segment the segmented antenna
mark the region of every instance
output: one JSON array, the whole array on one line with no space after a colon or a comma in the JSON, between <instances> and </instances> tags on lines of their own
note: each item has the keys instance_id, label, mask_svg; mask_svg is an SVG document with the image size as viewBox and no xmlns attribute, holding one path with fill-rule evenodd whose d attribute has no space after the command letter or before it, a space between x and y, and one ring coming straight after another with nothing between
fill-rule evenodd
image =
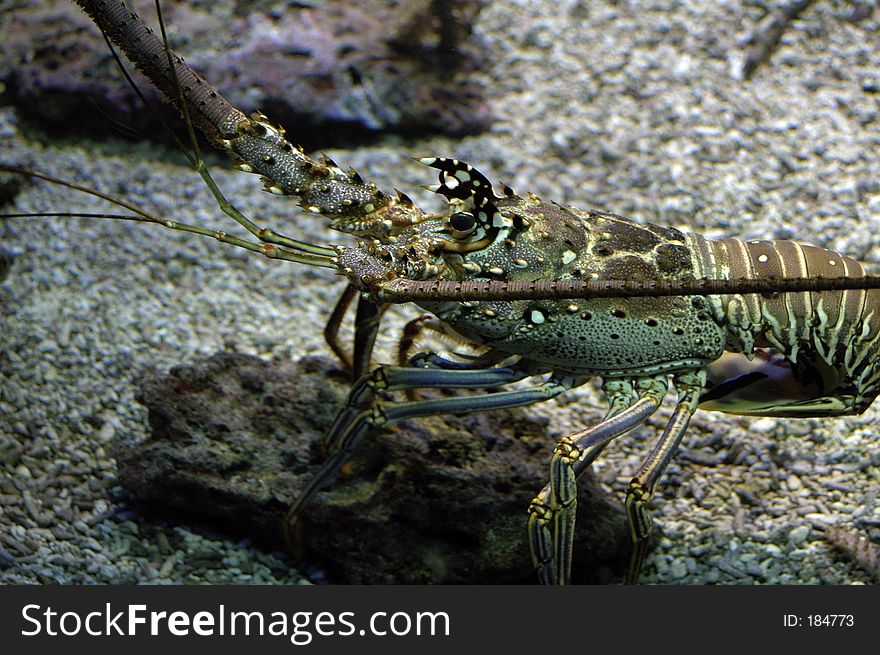
<instances>
[{"instance_id":1,"label":"segmented antenna","mask_svg":"<svg viewBox=\"0 0 880 655\"><path fill-rule=\"evenodd\" d=\"M381 284L373 291L378 301L391 303L431 301L532 300L546 299L611 298L712 295L792 293L880 289L880 276L865 276L853 278L774 278L735 279L649 280L587 280L567 279L524 281L455 281L396 279Z\"/></svg>"},{"instance_id":2,"label":"segmented antenna","mask_svg":"<svg viewBox=\"0 0 880 655\"><path fill-rule=\"evenodd\" d=\"M110 39L122 49L128 59L153 83L172 104L178 104L178 93L182 92L188 107L189 113L196 126L214 142L219 143L226 134L234 134L236 126L248 118L224 98L207 82L186 64L181 57L175 55L170 58L173 74L169 66L169 60L164 42L120 0L74 0Z\"/></svg>"}]
</instances>

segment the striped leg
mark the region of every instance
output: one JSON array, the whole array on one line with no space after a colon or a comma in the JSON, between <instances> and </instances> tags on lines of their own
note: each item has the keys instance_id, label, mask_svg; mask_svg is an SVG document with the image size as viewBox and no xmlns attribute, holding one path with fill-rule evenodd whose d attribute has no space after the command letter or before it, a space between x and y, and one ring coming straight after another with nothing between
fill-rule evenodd
<instances>
[{"instance_id":1,"label":"striped leg","mask_svg":"<svg viewBox=\"0 0 880 655\"><path fill-rule=\"evenodd\" d=\"M379 400L378 392L425 387L445 389L460 388L491 388L514 382L534 374L532 370L523 370L515 367L466 370L429 368L423 369L389 366L382 366L356 383L351 392L346 406L339 413L326 438L328 459L288 511L285 527L288 535L304 505L319 489L332 479L356 449L361 440L372 431L404 419L451 413L467 413L522 406L546 400L585 382L589 378L554 375L541 384L528 388L481 395L444 398L398 403Z\"/></svg>"},{"instance_id":2,"label":"striped leg","mask_svg":"<svg viewBox=\"0 0 880 655\"><path fill-rule=\"evenodd\" d=\"M550 481L531 503L528 527L532 558L542 584L567 584L570 580L577 496L577 479L595 459L610 441L642 422L658 408L666 392L668 383L665 375L638 380L635 392L636 398L633 403L633 387L628 381L608 380L603 386L610 403L609 412L603 421L580 432L565 437L558 443L550 464Z\"/></svg>"},{"instance_id":3,"label":"striped leg","mask_svg":"<svg viewBox=\"0 0 880 655\"><path fill-rule=\"evenodd\" d=\"M678 402L660 439L641 468L636 474L628 486L625 504L627 516L633 541L633 551L626 584L636 584L647 552L649 538L653 530L653 521L647 508L647 504L654 492L657 483L677 449L688 425L690 419L697 407L700 395L704 388L706 377L705 370L680 374L674 377L673 381L679 394Z\"/></svg>"}]
</instances>

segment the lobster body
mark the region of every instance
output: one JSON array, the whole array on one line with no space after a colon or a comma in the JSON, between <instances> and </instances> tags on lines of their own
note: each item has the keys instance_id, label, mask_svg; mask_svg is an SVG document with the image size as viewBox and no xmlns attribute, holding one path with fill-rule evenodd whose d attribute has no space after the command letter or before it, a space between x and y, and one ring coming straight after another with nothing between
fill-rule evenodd
<instances>
[{"instance_id":1,"label":"lobster body","mask_svg":"<svg viewBox=\"0 0 880 655\"><path fill-rule=\"evenodd\" d=\"M423 304L467 338L513 354L518 354L554 370L564 370L572 374L611 377L656 374L704 365L720 356L725 342L724 331L705 310L703 299L679 297L659 298L623 298L520 301L501 300L459 304L453 308ZM491 246L464 255L470 280L493 279L518 280L547 279L681 279L693 275L695 265L684 234L674 229L639 224L625 218L601 212L570 209L536 199L514 196L497 201L498 209L511 225L500 228Z\"/></svg>"},{"instance_id":2,"label":"lobster body","mask_svg":"<svg viewBox=\"0 0 880 655\"><path fill-rule=\"evenodd\" d=\"M451 201L448 215L431 218L404 195L387 195L352 170L343 171L331 161L310 159L262 115L248 117L231 105L178 57L164 57L165 46L120 0L77 1L170 100L185 107L199 129L241 162L239 169L263 175L265 189L275 194L296 196L304 210L325 215L333 228L365 238L355 249L340 256L337 266L356 288L371 294L376 283L403 276L413 279L523 281L555 279L616 280L653 280L865 277L863 266L854 260L824 249L788 241L746 242L732 237L714 241L666 227L643 225L613 214L568 208L529 196L524 199L505 187L499 197L486 177L468 165L448 159L422 160L442 170L436 190ZM818 292L626 299L494 300L471 303L422 301L419 305L438 316L464 337L504 352L521 355L548 370L614 378L705 368L710 389L703 407L742 414L801 416L835 415L862 412L877 396L880 373L871 356L880 338L880 290L849 290ZM472 231L456 229L447 219L471 209L481 217ZM263 240L288 245L272 232L248 228Z\"/></svg>"},{"instance_id":3,"label":"lobster body","mask_svg":"<svg viewBox=\"0 0 880 655\"><path fill-rule=\"evenodd\" d=\"M880 335L880 290L848 290L822 293L754 294L550 300L494 300L474 302L420 302L420 306L438 316L464 337L503 352L521 356L541 369L612 378L628 378L697 369L707 371L707 389L700 404L705 408L739 414L774 416L826 416L862 413L877 395L879 371L873 353ZM404 267L399 273L417 278L521 281L541 279L655 280L788 278L795 277L862 277L866 271L856 260L822 248L785 241L711 240L672 228L641 224L614 214L565 207L530 196L524 199L512 193L492 201L501 219L496 227L455 237L456 231L439 218L419 225L416 238L393 245L384 258ZM354 257L349 275L354 283L388 278L388 269L375 270ZM443 255L437 259L426 244L437 244Z\"/></svg>"},{"instance_id":4,"label":"lobster body","mask_svg":"<svg viewBox=\"0 0 880 655\"><path fill-rule=\"evenodd\" d=\"M876 341L880 332L879 291L849 289L827 293L730 293L700 296L528 299L501 297L475 301L439 299L418 302L461 335L497 353L519 356L519 368L505 373L494 368L466 371L489 386L542 372L551 376L529 392L499 392L464 401L417 401L390 408L377 399L376 389L472 385L463 374L405 374L382 370L365 382L370 392L356 387L329 438L333 453L319 481L326 482L371 427L435 411L481 410L537 402L600 376L610 405L606 420L560 440L551 461L550 482L531 503L529 529L533 558L542 582L563 584L569 580L577 478L610 441L642 422L661 405L671 380L679 401L658 442L627 489L626 509L635 546L628 581L636 582L653 526L646 505L698 406L732 413L767 416L831 416L863 412L879 392ZM857 261L821 248L784 241L711 240L669 228L641 224L606 212L579 210L516 195L510 188L498 197L487 178L468 164L443 158L422 161L440 170L440 184L433 188L451 202L447 214L429 218L390 240L375 239L338 252L338 266L367 296L394 278L514 283L533 280L765 280L815 277L861 279L866 273Z\"/></svg>"}]
</instances>

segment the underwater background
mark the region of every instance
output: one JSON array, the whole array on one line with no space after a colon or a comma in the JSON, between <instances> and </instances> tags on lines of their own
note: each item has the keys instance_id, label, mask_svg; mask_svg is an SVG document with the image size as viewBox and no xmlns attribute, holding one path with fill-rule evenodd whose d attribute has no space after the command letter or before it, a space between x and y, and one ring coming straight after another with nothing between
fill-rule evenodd
<instances>
[{"instance_id":1,"label":"underwater background","mask_svg":"<svg viewBox=\"0 0 880 655\"><path fill-rule=\"evenodd\" d=\"M453 155L522 193L717 237L804 240L876 265L880 257L880 16L871 3L817 1L789 23L767 59L751 69L752 38L774 18L764 2L503 1L394 3L379 3L166 3L173 46L235 103L250 104L287 128L289 138L353 168L385 190L400 189L425 208L440 210L439 198L419 188L436 177L411 157ZM146 409L134 399L145 379L222 350L285 360L329 354L321 332L344 283L329 271L272 261L208 240L151 226L99 219L0 218L0 427L0 581L7 583L292 583L328 579L317 566L296 571L279 554L243 534L235 516L208 525L137 506L119 479L114 444L148 439ZM880 538L878 409L857 417L777 420L698 411L651 504L660 537L644 568L642 582L664 584L872 583L872 577L837 551L824 531L826 525L876 541ZM234 231L197 175L133 100L87 19L65 3L0 2L0 43L0 163L35 169L109 194L176 220ZM257 178L232 171L228 161L211 153L210 168L227 198L264 226L317 243L347 243L288 199L263 193ZM0 174L0 212L119 212L110 205L73 190ZM622 501L626 484L652 446L668 410L609 446L593 467L600 487ZM589 385L523 412L546 427L547 443L602 418L599 387ZM393 361L396 335L418 308L396 307L380 338L378 361ZM442 565L426 562L436 573L429 581L443 581ZM149 2L134 5L153 24ZM527 506L520 513L523 546Z\"/></svg>"}]
</instances>

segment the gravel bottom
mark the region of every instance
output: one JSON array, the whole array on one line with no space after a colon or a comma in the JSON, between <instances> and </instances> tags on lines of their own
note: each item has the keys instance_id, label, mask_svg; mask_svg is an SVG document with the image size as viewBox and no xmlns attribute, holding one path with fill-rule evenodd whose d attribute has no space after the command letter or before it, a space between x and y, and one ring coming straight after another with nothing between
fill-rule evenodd
<instances>
[{"instance_id":1,"label":"gravel bottom","mask_svg":"<svg viewBox=\"0 0 880 655\"><path fill-rule=\"evenodd\" d=\"M819 2L787 31L773 60L746 83L739 76L748 29L762 18L760 5L707 1L633 3L488 1L475 27L491 53L482 77L498 118L491 132L462 140L432 137L328 153L388 189L398 187L425 206L439 208L437 199L417 188L435 177L409 156L450 155L472 162L491 178L559 202L602 209L715 237L795 238L844 252L871 263L880 260L880 150L878 142L880 54L876 48L877 17L852 22L845 2ZM57 219L0 220L0 245L16 258L0 293L0 583L300 583L304 578L279 557L223 536L134 513L118 485L109 446L116 437L144 437L148 431L144 409L132 398L140 378L228 346L265 357L325 353L321 330L342 284L324 271L264 260L205 239L120 221ZM699 412L651 505L664 536L646 564L643 582L663 584L868 583L871 578L837 555L821 529L830 524L878 538L880 454L871 450L879 417L873 409L858 417L787 421ZM162 216L230 229L199 179L159 146L115 143L58 143L24 130L13 110L0 108L0 151L4 162L29 166L119 196ZM227 195L264 225L320 243L344 241L285 202L261 192L252 177L231 172L218 160L212 169ZM619 496L648 451L668 411L612 446L593 467L603 484ZM114 211L87 196L41 183L25 183L10 212ZM550 417L555 437L597 420L602 410L596 387L587 387L530 410ZM402 306L389 323L380 346L385 358L399 324L418 310Z\"/></svg>"}]
</instances>

